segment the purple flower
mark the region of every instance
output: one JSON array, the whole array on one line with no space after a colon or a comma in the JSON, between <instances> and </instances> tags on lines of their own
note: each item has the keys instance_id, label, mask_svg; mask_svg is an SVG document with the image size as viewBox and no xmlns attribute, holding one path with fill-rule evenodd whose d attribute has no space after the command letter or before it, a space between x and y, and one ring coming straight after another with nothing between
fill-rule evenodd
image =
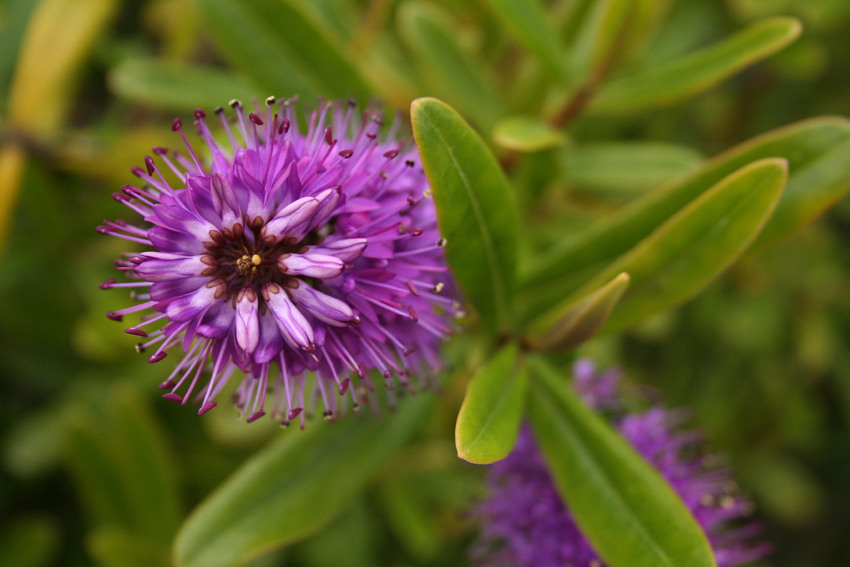
<instances>
[{"instance_id":1,"label":"purple flower","mask_svg":"<svg viewBox=\"0 0 850 567\"><path fill-rule=\"evenodd\" d=\"M366 111L358 124L353 104L327 104L311 114L306 134L301 132L291 104L269 98L265 109L247 114L239 101L230 102L237 116L233 127L219 107L223 144L214 137L201 110L195 110L196 126L209 152L206 160L193 150L177 118L172 126L185 143L186 155L154 147L159 163L146 156L146 169L133 168L143 186L125 186L114 197L144 218L141 226L119 221L106 223L97 229L151 249L125 254L115 265L131 282L105 281L101 288L136 287L134 306L107 315L116 320L141 312L141 321L125 331L145 338L136 350L153 352L148 361L160 362L171 349L186 353L160 387L169 391L162 397L183 404L193 398L205 414L234 374L245 375L233 396L234 404L252 421L264 415L269 393L273 417L287 424L302 412L309 399L322 396L328 418L346 409L349 391L353 409L359 403L350 379L372 392L371 370L377 370L391 389L395 379L412 390L411 374L429 375L441 367L437 355L440 340L451 332L450 317L460 308L454 299L430 191L415 149L395 140L398 122L381 138L378 114Z\"/></svg>"},{"instance_id":2,"label":"purple flower","mask_svg":"<svg viewBox=\"0 0 850 567\"><path fill-rule=\"evenodd\" d=\"M574 387L587 404L596 409L620 410L613 423L638 452L658 469L679 495L706 534L713 548L718 567L734 567L754 562L769 553L770 547L755 540L760 530L757 524L745 519L752 506L736 493L730 471L712 466L715 456L698 454L699 434L678 429L684 415L657 406L643 413L622 413L616 390L620 376L617 369L597 374L591 361L582 358L574 366ZM604 567L603 562L583 535L559 496L542 457L528 428L522 428L514 451L507 458L491 466L488 476L489 496L476 507L475 516L480 520L481 534L471 551L474 562L479 566L509 567Z\"/></svg>"}]
</instances>

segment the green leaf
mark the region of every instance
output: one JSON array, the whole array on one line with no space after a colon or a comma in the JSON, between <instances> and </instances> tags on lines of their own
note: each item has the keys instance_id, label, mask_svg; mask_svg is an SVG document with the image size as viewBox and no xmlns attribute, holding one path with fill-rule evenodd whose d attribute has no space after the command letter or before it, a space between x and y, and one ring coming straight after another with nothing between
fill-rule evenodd
<instances>
[{"instance_id":1,"label":"green leaf","mask_svg":"<svg viewBox=\"0 0 850 567\"><path fill-rule=\"evenodd\" d=\"M470 381L456 424L455 439L458 456L466 461L477 464L489 464L505 458L514 447L525 403L525 394L527 383L527 373L518 352L517 344L511 343L503 348L492 358L479 374Z\"/></svg>"},{"instance_id":2,"label":"green leaf","mask_svg":"<svg viewBox=\"0 0 850 567\"><path fill-rule=\"evenodd\" d=\"M563 144L566 138L563 133L553 128L544 122L536 118L521 116L510 116L497 123L493 131L493 138L495 143L505 148L521 152L532 153L552 148Z\"/></svg>"},{"instance_id":3,"label":"green leaf","mask_svg":"<svg viewBox=\"0 0 850 567\"><path fill-rule=\"evenodd\" d=\"M537 58L542 65L555 77L562 79L567 78L567 60L564 49L552 24L552 19L540 0L487 0L487 4L508 32Z\"/></svg>"},{"instance_id":4,"label":"green leaf","mask_svg":"<svg viewBox=\"0 0 850 567\"><path fill-rule=\"evenodd\" d=\"M769 158L752 164L727 177L676 214L624 256L603 271L582 289L593 290L621 272L627 272L633 277L629 289L604 327L605 332L620 329L650 315L679 304L705 287L741 255L754 240L772 214L780 198L787 179L787 163L781 158Z\"/></svg>"},{"instance_id":5,"label":"green leaf","mask_svg":"<svg viewBox=\"0 0 850 567\"><path fill-rule=\"evenodd\" d=\"M87 547L90 555L101 565L105 567L165 567L169 566L167 548L152 546L149 542L132 531L112 526L103 526L92 531L87 538Z\"/></svg>"},{"instance_id":6,"label":"green leaf","mask_svg":"<svg viewBox=\"0 0 850 567\"><path fill-rule=\"evenodd\" d=\"M495 122L503 113L501 98L483 71L482 65L467 55L458 40L459 36L450 17L442 8L428 3L412 1L402 4L398 13L400 35L424 67L424 75L432 91L456 104L464 114L468 116L485 131L489 131Z\"/></svg>"},{"instance_id":7,"label":"green leaf","mask_svg":"<svg viewBox=\"0 0 850 567\"><path fill-rule=\"evenodd\" d=\"M433 191L441 234L447 240L446 255L454 277L460 286L467 301L475 307L485 327L493 331L510 329L512 325L512 304L516 265L519 222L514 196L499 165L482 140L454 110L440 100L422 97L413 102L411 109L413 133L422 157L424 168Z\"/></svg>"},{"instance_id":8,"label":"green leaf","mask_svg":"<svg viewBox=\"0 0 850 567\"><path fill-rule=\"evenodd\" d=\"M585 18L576 32L576 36L570 50L573 68L576 69L583 81L589 80L593 81L609 71L617 59L621 57L620 52L625 45L629 24L635 24L633 17L638 9L639 0L598 0L586 8Z\"/></svg>"},{"instance_id":9,"label":"green leaf","mask_svg":"<svg viewBox=\"0 0 850 567\"><path fill-rule=\"evenodd\" d=\"M695 171L704 158L699 152L687 147L664 143L642 142L620 142L592 144L571 147L564 151L569 180L576 185L583 188L620 193L630 193L643 192L671 179Z\"/></svg>"},{"instance_id":10,"label":"green leaf","mask_svg":"<svg viewBox=\"0 0 850 567\"><path fill-rule=\"evenodd\" d=\"M529 299L524 309L530 314L538 314L571 293L591 275L627 251L657 228L664 221L702 193L730 174L751 162L768 157L783 157L789 162L788 196L804 195L814 203L827 204L845 192L843 176L850 175L850 161L842 164L836 152L846 151L844 144L850 140L850 121L843 118L818 118L804 121L764 134L731 149L706 162L696 171L684 178L675 179L642 196L617 213L609 216L583 232L579 236L545 252L528 269L523 280L523 291L520 295ZM786 211L794 211L783 197L776 213L777 218L788 218ZM806 174L812 180L830 181L825 186L814 186L804 183ZM785 233L800 226L785 225ZM772 230L769 223L766 231Z\"/></svg>"},{"instance_id":11,"label":"green leaf","mask_svg":"<svg viewBox=\"0 0 850 567\"><path fill-rule=\"evenodd\" d=\"M585 406L569 389L565 380L542 359L530 360L533 377L530 393L530 417L536 440L544 455L557 488L574 518L603 561L611 567L715 567L713 552L702 530L673 490L653 467L648 463L598 415Z\"/></svg>"},{"instance_id":12,"label":"green leaf","mask_svg":"<svg viewBox=\"0 0 850 567\"><path fill-rule=\"evenodd\" d=\"M306 431L289 431L245 463L192 513L179 533L174 548L175 564L180 567L222 567L236 565L271 549L295 542L316 532L332 521L365 487L424 422L433 403L433 397L424 394L404 401L395 414L376 419L371 416L352 416L333 424L311 423Z\"/></svg>"},{"instance_id":13,"label":"green leaf","mask_svg":"<svg viewBox=\"0 0 850 567\"><path fill-rule=\"evenodd\" d=\"M594 336L607 320L629 285L630 278L627 273L621 273L604 286L577 301L568 298L532 323L527 339L532 348L542 350L561 350L573 348Z\"/></svg>"},{"instance_id":14,"label":"green leaf","mask_svg":"<svg viewBox=\"0 0 850 567\"><path fill-rule=\"evenodd\" d=\"M777 17L759 22L717 44L663 65L657 66L640 73L610 81L601 88L588 107L588 113L605 114L626 114L671 104L706 90L727 79L742 70L770 56L794 41L802 31L800 23L793 18Z\"/></svg>"},{"instance_id":15,"label":"green leaf","mask_svg":"<svg viewBox=\"0 0 850 567\"><path fill-rule=\"evenodd\" d=\"M16 63L20 47L28 21L38 0L10 0L4 4L4 10L0 19L0 45L4 45L4 49L0 50L0 107L5 106L5 102L13 69Z\"/></svg>"},{"instance_id":16,"label":"green leaf","mask_svg":"<svg viewBox=\"0 0 850 567\"><path fill-rule=\"evenodd\" d=\"M283 97L298 95L304 100L310 101L320 96L341 98L353 95L365 102L371 92L354 65L348 58L344 49L293 0L198 0L200 11L221 53L228 62L259 86L268 89L268 95Z\"/></svg>"},{"instance_id":17,"label":"green leaf","mask_svg":"<svg viewBox=\"0 0 850 567\"><path fill-rule=\"evenodd\" d=\"M45 567L53 562L60 543L60 534L55 523L48 518L29 515L15 518L9 523L4 522L4 528L0 535L0 565L19 567Z\"/></svg>"},{"instance_id":18,"label":"green leaf","mask_svg":"<svg viewBox=\"0 0 850 567\"><path fill-rule=\"evenodd\" d=\"M232 99L250 100L254 97L262 97L263 92L257 87L230 72L216 68L190 65L174 61L147 59L135 59L125 61L112 70L109 76L109 85L116 94L134 101L168 109L181 110L204 108L210 110L218 106L223 106Z\"/></svg>"}]
</instances>

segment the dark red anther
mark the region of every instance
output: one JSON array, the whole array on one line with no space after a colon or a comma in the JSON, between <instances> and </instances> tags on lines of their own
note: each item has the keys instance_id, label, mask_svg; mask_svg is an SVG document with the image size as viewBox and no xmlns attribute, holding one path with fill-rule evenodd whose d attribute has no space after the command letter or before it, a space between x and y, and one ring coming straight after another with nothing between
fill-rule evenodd
<instances>
[{"instance_id":1,"label":"dark red anther","mask_svg":"<svg viewBox=\"0 0 850 567\"><path fill-rule=\"evenodd\" d=\"M160 361L167 357L167 353L163 351L153 355L149 357L148 362L151 363L155 363Z\"/></svg>"},{"instance_id":2,"label":"dark red anther","mask_svg":"<svg viewBox=\"0 0 850 567\"><path fill-rule=\"evenodd\" d=\"M266 412L262 411L259 411L254 413L247 419L247 423L251 423L256 420L264 416Z\"/></svg>"},{"instance_id":3,"label":"dark red anther","mask_svg":"<svg viewBox=\"0 0 850 567\"><path fill-rule=\"evenodd\" d=\"M163 382L159 385L159 389L164 390L170 389L174 388L175 384L174 382L169 379Z\"/></svg>"},{"instance_id":4,"label":"dark red anther","mask_svg":"<svg viewBox=\"0 0 850 567\"><path fill-rule=\"evenodd\" d=\"M118 314L114 312L110 312L106 314L107 318L112 319L110 320L121 322L123 319L123 315Z\"/></svg>"},{"instance_id":5,"label":"dark red anther","mask_svg":"<svg viewBox=\"0 0 850 567\"><path fill-rule=\"evenodd\" d=\"M200 416L204 414L212 409L217 406L217 402L211 401L205 404L200 408L198 412L198 416Z\"/></svg>"},{"instance_id":6,"label":"dark red anther","mask_svg":"<svg viewBox=\"0 0 850 567\"><path fill-rule=\"evenodd\" d=\"M161 146L157 146L152 148L152 152L156 155L158 155L163 156L167 154L168 150L167 148Z\"/></svg>"},{"instance_id":7,"label":"dark red anther","mask_svg":"<svg viewBox=\"0 0 850 567\"><path fill-rule=\"evenodd\" d=\"M384 154L383 154L385 158L391 159L395 158L399 153L400 152L396 149L385 152Z\"/></svg>"},{"instance_id":8,"label":"dark red anther","mask_svg":"<svg viewBox=\"0 0 850 567\"><path fill-rule=\"evenodd\" d=\"M175 393L167 393L162 396L162 398L173 402L183 404L183 397Z\"/></svg>"},{"instance_id":9,"label":"dark red anther","mask_svg":"<svg viewBox=\"0 0 850 567\"><path fill-rule=\"evenodd\" d=\"M358 374L361 378L365 379L366 376L365 365L362 361L358 365Z\"/></svg>"},{"instance_id":10,"label":"dark red anther","mask_svg":"<svg viewBox=\"0 0 850 567\"><path fill-rule=\"evenodd\" d=\"M224 111L223 107L219 106L217 106L216 108L215 106L214 112L215 114L220 115L224 113Z\"/></svg>"},{"instance_id":11,"label":"dark red anther","mask_svg":"<svg viewBox=\"0 0 850 567\"><path fill-rule=\"evenodd\" d=\"M182 126L182 122L180 118L178 117L179 118L175 118L172 124L172 132L176 132L180 130Z\"/></svg>"},{"instance_id":12,"label":"dark red anther","mask_svg":"<svg viewBox=\"0 0 850 567\"><path fill-rule=\"evenodd\" d=\"M145 163L148 175L151 176L155 173L155 168L153 160L150 156L145 156Z\"/></svg>"},{"instance_id":13,"label":"dark red anther","mask_svg":"<svg viewBox=\"0 0 850 567\"><path fill-rule=\"evenodd\" d=\"M405 161L406 166L410 167L414 167L415 166L415 162L412 160L409 159Z\"/></svg>"},{"instance_id":14,"label":"dark red anther","mask_svg":"<svg viewBox=\"0 0 850 567\"><path fill-rule=\"evenodd\" d=\"M406 348L403 352L404 356L408 356L413 353L416 352L416 348L414 347L408 347L410 348Z\"/></svg>"},{"instance_id":15,"label":"dark red anther","mask_svg":"<svg viewBox=\"0 0 850 567\"><path fill-rule=\"evenodd\" d=\"M367 138L371 139L369 140L374 140L377 138L377 134L371 133L366 133Z\"/></svg>"},{"instance_id":16,"label":"dark red anther","mask_svg":"<svg viewBox=\"0 0 850 567\"><path fill-rule=\"evenodd\" d=\"M329 124L326 129L324 135L324 140L326 144L331 145L333 144L333 139L332 128Z\"/></svg>"},{"instance_id":17,"label":"dark red anther","mask_svg":"<svg viewBox=\"0 0 850 567\"><path fill-rule=\"evenodd\" d=\"M408 228L407 233L414 237L419 236L423 233L423 229L418 227L413 227L415 228Z\"/></svg>"},{"instance_id":18,"label":"dark red anther","mask_svg":"<svg viewBox=\"0 0 850 567\"><path fill-rule=\"evenodd\" d=\"M343 380L339 387L339 395L343 397L346 393L349 387L350 383L350 379L346 378L347 379Z\"/></svg>"},{"instance_id":19,"label":"dark red anther","mask_svg":"<svg viewBox=\"0 0 850 567\"><path fill-rule=\"evenodd\" d=\"M412 305L408 307L408 310L411 318L414 322L418 322L418 317Z\"/></svg>"},{"instance_id":20,"label":"dark red anther","mask_svg":"<svg viewBox=\"0 0 850 567\"><path fill-rule=\"evenodd\" d=\"M199 120L206 118L206 113L201 109L195 109L194 113L195 117Z\"/></svg>"},{"instance_id":21,"label":"dark red anther","mask_svg":"<svg viewBox=\"0 0 850 567\"><path fill-rule=\"evenodd\" d=\"M142 177L144 175L144 171L139 167L134 165L131 169L131 173L136 176L138 177Z\"/></svg>"},{"instance_id":22,"label":"dark red anther","mask_svg":"<svg viewBox=\"0 0 850 567\"><path fill-rule=\"evenodd\" d=\"M252 112L253 113L249 113L249 118L254 124L258 126L262 126L264 123L262 119L259 116Z\"/></svg>"},{"instance_id":23,"label":"dark red anther","mask_svg":"<svg viewBox=\"0 0 850 567\"><path fill-rule=\"evenodd\" d=\"M132 328L125 329L125 333L134 335L142 337L148 337L148 335L144 330L133 327L130 327Z\"/></svg>"},{"instance_id":24,"label":"dark red anther","mask_svg":"<svg viewBox=\"0 0 850 567\"><path fill-rule=\"evenodd\" d=\"M406 280L406 284L411 293L415 296L419 296L419 294L411 280Z\"/></svg>"},{"instance_id":25,"label":"dark red anther","mask_svg":"<svg viewBox=\"0 0 850 567\"><path fill-rule=\"evenodd\" d=\"M294 409L290 411L288 415L288 419L291 420L295 419L303 410L304 409L299 407Z\"/></svg>"},{"instance_id":26,"label":"dark red anther","mask_svg":"<svg viewBox=\"0 0 850 567\"><path fill-rule=\"evenodd\" d=\"M388 369L383 372L383 376L387 379L388 379L392 378L393 372L392 374L392 370Z\"/></svg>"},{"instance_id":27,"label":"dark red anther","mask_svg":"<svg viewBox=\"0 0 850 567\"><path fill-rule=\"evenodd\" d=\"M353 150L349 149L344 150L340 151L338 155L345 159L351 158L353 154Z\"/></svg>"},{"instance_id":28,"label":"dark red anther","mask_svg":"<svg viewBox=\"0 0 850 567\"><path fill-rule=\"evenodd\" d=\"M282 120L278 129L278 134L281 135L289 131L290 125L290 121L287 119L283 119L285 120Z\"/></svg>"},{"instance_id":29,"label":"dark red anther","mask_svg":"<svg viewBox=\"0 0 850 567\"><path fill-rule=\"evenodd\" d=\"M106 290L111 288L112 284L113 284L117 283L115 279L109 279L100 284L100 286L99 286L101 290Z\"/></svg>"}]
</instances>

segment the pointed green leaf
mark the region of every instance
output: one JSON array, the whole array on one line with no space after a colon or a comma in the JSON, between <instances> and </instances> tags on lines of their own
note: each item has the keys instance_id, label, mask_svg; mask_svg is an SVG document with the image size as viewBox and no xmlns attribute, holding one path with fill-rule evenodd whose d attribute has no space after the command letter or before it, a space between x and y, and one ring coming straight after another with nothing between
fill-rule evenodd
<instances>
[{"instance_id":1,"label":"pointed green leaf","mask_svg":"<svg viewBox=\"0 0 850 567\"><path fill-rule=\"evenodd\" d=\"M635 16L638 12L640 2L636 0L597 0L587 7L587 12L581 25L576 32L576 36L570 51L573 68L576 69L583 81L595 80L610 70L616 61L622 57L620 52L626 44L626 38L631 25L636 23Z\"/></svg>"},{"instance_id":2,"label":"pointed green leaf","mask_svg":"<svg viewBox=\"0 0 850 567\"><path fill-rule=\"evenodd\" d=\"M565 151L566 165L570 182L582 188L627 194L648 190L674 178L695 171L704 158L700 153L688 147L673 144L646 142L619 142L609 143L588 144L569 148Z\"/></svg>"},{"instance_id":3,"label":"pointed green leaf","mask_svg":"<svg viewBox=\"0 0 850 567\"><path fill-rule=\"evenodd\" d=\"M511 343L496 354L476 377L470 381L456 424L455 439L458 457L476 464L489 464L505 458L511 451L515 443L524 407L527 374L515 344Z\"/></svg>"},{"instance_id":4,"label":"pointed green leaf","mask_svg":"<svg viewBox=\"0 0 850 567\"><path fill-rule=\"evenodd\" d=\"M169 567L167 548L153 546L138 534L130 530L107 525L94 530L87 536L87 545L89 554L103 567Z\"/></svg>"},{"instance_id":5,"label":"pointed green leaf","mask_svg":"<svg viewBox=\"0 0 850 567\"><path fill-rule=\"evenodd\" d=\"M759 22L717 44L669 63L633 75L610 81L601 88L588 107L588 112L602 114L620 114L636 112L673 103L706 90L748 67L772 55L792 42L800 35L802 28L797 19L778 17Z\"/></svg>"},{"instance_id":6,"label":"pointed green leaf","mask_svg":"<svg viewBox=\"0 0 850 567\"><path fill-rule=\"evenodd\" d=\"M621 273L603 287L576 301L569 298L540 317L531 325L527 340L532 347L541 350L561 350L575 347L594 336L608 319L612 311L627 289L630 279L629 274Z\"/></svg>"},{"instance_id":7,"label":"pointed green leaf","mask_svg":"<svg viewBox=\"0 0 850 567\"><path fill-rule=\"evenodd\" d=\"M552 148L563 144L566 139L563 133L553 128L544 122L536 118L521 116L511 116L497 123L493 131L493 138L495 143L505 148L521 152L532 153Z\"/></svg>"},{"instance_id":8,"label":"pointed green leaf","mask_svg":"<svg viewBox=\"0 0 850 567\"><path fill-rule=\"evenodd\" d=\"M529 268L523 280L523 296L528 302L523 309L531 314L538 314L571 293L591 275L626 252L682 207L725 177L749 163L768 157L782 157L788 161L789 169L788 187L775 215L777 219L792 219L799 204L805 201L809 210L821 209L842 195L850 185L850 161L842 161L842 154L850 149L846 145L850 140L850 123L847 119L830 117L807 120L763 134L729 150L704 163L699 169L686 177L673 180L647 193L617 213L609 216L583 232L577 237L547 251ZM782 235L800 227L799 222L783 223ZM769 222L765 234L773 230Z\"/></svg>"},{"instance_id":9,"label":"pointed green leaf","mask_svg":"<svg viewBox=\"0 0 850 567\"><path fill-rule=\"evenodd\" d=\"M454 277L460 286L467 301L475 307L485 327L493 331L510 329L512 325L512 303L516 264L519 221L514 196L499 165L482 140L452 108L437 99L423 98L413 102L411 109L413 131L434 196L441 234L447 239L446 255Z\"/></svg>"},{"instance_id":10,"label":"pointed green leaf","mask_svg":"<svg viewBox=\"0 0 850 567\"><path fill-rule=\"evenodd\" d=\"M353 96L365 101L371 92L345 51L328 32L320 26L293 0L197 0L201 15L224 58L259 86L268 90L267 94L282 97L298 95L304 100L313 100L319 96L339 98Z\"/></svg>"},{"instance_id":11,"label":"pointed green leaf","mask_svg":"<svg viewBox=\"0 0 850 567\"><path fill-rule=\"evenodd\" d=\"M332 521L366 486L391 459L424 421L434 399L426 393L403 401L395 414L376 419L372 416L351 416L333 424L311 423L306 431L290 430L244 464L191 514L179 533L174 548L174 560L178 567L227 567L234 566L271 549L292 543L314 533Z\"/></svg>"},{"instance_id":12,"label":"pointed green leaf","mask_svg":"<svg viewBox=\"0 0 850 567\"><path fill-rule=\"evenodd\" d=\"M787 163L778 157L757 161L727 177L676 214L624 256L605 269L582 289L593 290L625 270L633 277L629 289L604 327L605 331L612 331L629 325L645 317L678 304L700 291L721 273L745 251L759 233L776 207L787 179Z\"/></svg>"},{"instance_id":13,"label":"pointed green leaf","mask_svg":"<svg viewBox=\"0 0 850 567\"><path fill-rule=\"evenodd\" d=\"M530 390L530 417L536 440L542 451L561 497L593 547L610 567L715 567L712 550L702 530L674 491L653 467L648 463L598 415L585 406L569 388L565 379L541 359L529 360L533 378Z\"/></svg>"},{"instance_id":14,"label":"pointed green leaf","mask_svg":"<svg viewBox=\"0 0 850 567\"><path fill-rule=\"evenodd\" d=\"M482 65L467 55L462 47L450 16L441 7L423 2L412 1L402 4L398 13L400 35L422 65L425 77L432 92L445 97L485 131L489 131L503 112L499 95L483 71Z\"/></svg>"},{"instance_id":15,"label":"pointed green leaf","mask_svg":"<svg viewBox=\"0 0 850 567\"><path fill-rule=\"evenodd\" d=\"M506 30L514 36L524 47L530 51L553 76L562 79L567 77L565 51L552 24L552 19L540 0L487 0L487 4L500 21Z\"/></svg>"},{"instance_id":16,"label":"pointed green leaf","mask_svg":"<svg viewBox=\"0 0 850 567\"><path fill-rule=\"evenodd\" d=\"M109 78L110 87L118 95L138 102L168 109L181 110L200 108L211 109L224 105L234 98L249 100L253 97L262 97L263 92L257 87L230 72L216 68L190 65L174 61L147 59L131 59L123 62L111 71Z\"/></svg>"}]
</instances>

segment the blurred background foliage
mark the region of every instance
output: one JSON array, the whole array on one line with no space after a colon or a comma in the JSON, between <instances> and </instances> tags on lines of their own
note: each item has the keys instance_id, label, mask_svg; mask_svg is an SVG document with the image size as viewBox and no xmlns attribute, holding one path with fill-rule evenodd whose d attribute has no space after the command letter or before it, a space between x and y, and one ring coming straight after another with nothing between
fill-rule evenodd
<instances>
[{"instance_id":1,"label":"blurred background foliage","mask_svg":"<svg viewBox=\"0 0 850 567\"><path fill-rule=\"evenodd\" d=\"M511 14L513 3L494 0L4 0L0 5L0 417L0 566L169 566L171 543L186 514L269 439L291 434L266 421L247 426L227 407L198 418L190 411L160 401L157 388L161 372L133 354L133 340L103 315L126 302L122 295L99 290L122 246L93 231L104 218L121 217L120 207L107 196L132 179L128 170L155 146L175 144L169 122L199 106L209 110L234 98L299 95L309 106L318 96L384 100L387 109L405 113L413 97L436 96L457 108L498 151L532 231L524 236L527 251L559 242L667 179L692 171L707 157L758 134L810 116L850 113L850 4L844 0L646 0L627 18L613 1L557 0L540 3L549 13ZM776 552L771 562L780 567L845 566L850 553L850 209L846 201L783 246L747 256L696 300L617 336L598 339L582 348L604 365L622 363L632 381L657 389L674 406L690 405L694 422L727 457L756 503ZM445 349L456 366L422 428L325 530L290 547L254 559L251 566L459 565L475 532L465 510L480 494L481 469L456 459L451 435L468 373L479 361L460 337ZM662 67L776 14L797 17L805 32L777 55L778 44L667 99L605 108L606 81ZM544 117L562 130L502 119L515 115ZM551 56L552 37L571 46L567 63ZM574 108L563 105L577 92L589 95ZM539 128L534 136L515 136L516 128ZM527 34L542 21L551 33ZM608 16L609 27L588 24Z\"/></svg>"}]
</instances>

